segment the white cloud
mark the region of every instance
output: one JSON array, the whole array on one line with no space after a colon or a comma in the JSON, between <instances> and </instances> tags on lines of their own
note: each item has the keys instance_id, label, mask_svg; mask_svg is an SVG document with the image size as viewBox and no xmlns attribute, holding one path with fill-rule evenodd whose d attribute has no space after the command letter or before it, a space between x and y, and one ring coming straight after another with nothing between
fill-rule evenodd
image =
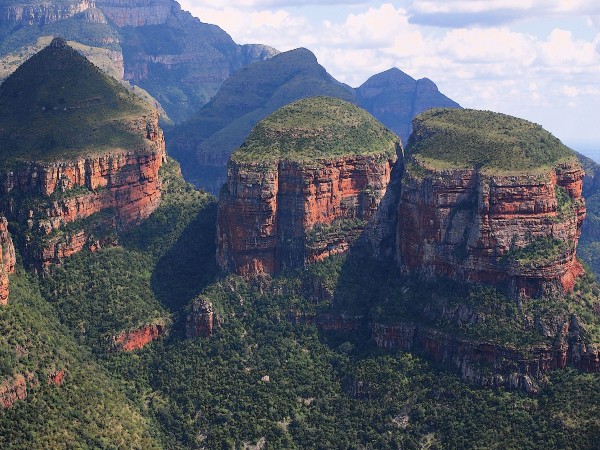
<instances>
[{"instance_id":1,"label":"white cloud","mask_svg":"<svg viewBox=\"0 0 600 450\"><path fill-rule=\"evenodd\" d=\"M594 39L586 39L568 29L557 28L537 35L515 30L506 25L448 28L423 27L411 21L415 14L472 14L481 16L502 7L516 17L531 14L587 14L600 9L600 2L584 0L461 0L416 0L401 7L391 3L366 3L360 8L335 8L336 14L324 20L321 16L311 16L312 8L286 8L278 0L236 0L222 7L219 0L207 6L208 2L195 2L193 12L205 22L219 24L239 43L264 43L284 51L303 46L313 51L322 65L338 80L356 87L372 75L396 66L415 78L428 77L436 83L441 91L464 106L498 111L522 117L544 125L560 137L597 133L597 106L600 102L600 88L595 87L600 77L600 32ZM574 102L582 106L567 114L563 113ZM326 4L361 2L325 2Z\"/></svg>"},{"instance_id":2,"label":"white cloud","mask_svg":"<svg viewBox=\"0 0 600 450\"><path fill-rule=\"evenodd\" d=\"M493 26L510 23L519 20L570 15L574 15L587 17L596 15L600 15L600 3L596 0L414 0L409 6L410 22L418 24L452 28L472 25Z\"/></svg>"}]
</instances>

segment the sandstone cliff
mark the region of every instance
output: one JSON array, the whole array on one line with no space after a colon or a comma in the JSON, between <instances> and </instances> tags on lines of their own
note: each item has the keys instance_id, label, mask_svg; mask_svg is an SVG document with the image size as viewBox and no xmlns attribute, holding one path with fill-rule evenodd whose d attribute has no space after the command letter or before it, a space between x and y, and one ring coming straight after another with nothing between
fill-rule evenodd
<instances>
[{"instance_id":1,"label":"sandstone cliff","mask_svg":"<svg viewBox=\"0 0 600 450\"><path fill-rule=\"evenodd\" d=\"M596 373L600 372L600 348L583 342L578 332L573 332L573 323L565 322L554 344L542 344L528 348L519 348L512 346L504 346L488 342L456 337L449 333L407 322L400 322L392 325L372 323L372 335L376 345L383 348L417 352L425 355L438 362L453 366L459 369L463 378L481 386L513 388L533 392L538 389L540 380L550 371L570 366L586 372Z\"/></svg>"},{"instance_id":2,"label":"sandstone cliff","mask_svg":"<svg viewBox=\"0 0 600 450\"><path fill-rule=\"evenodd\" d=\"M583 170L570 151L545 131L526 124L514 135L510 135L503 116L470 111L447 110L423 115L416 123L409 150L412 154L406 166L398 210L398 256L403 272L445 277L504 286L514 294L541 295L549 286L559 286L566 292L573 288L575 278L584 271L576 259L576 249L585 212L582 190ZM520 161L518 155L505 155L507 167L492 159L505 150L493 146L513 145L527 149L528 132L533 133L545 160L533 162L533 151L529 147ZM480 116L499 127L499 137L494 141L485 141L480 129L470 127L472 116ZM452 160L454 147L458 155L467 159L473 154L472 161ZM449 116L451 124L445 131L442 124ZM464 118L466 126L455 123Z\"/></svg>"},{"instance_id":3,"label":"sandstone cliff","mask_svg":"<svg viewBox=\"0 0 600 450\"><path fill-rule=\"evenodd\" d=\"M163 336L166 332L166 326L162 323L155 324L149 324L134 330L125 331L113 337L110 347L112 351L126 352L141 349L151 342Z\"/></svg>"},{"instance_id":4,"label":"sandstone cliff","mask_svg":"<svg viewBox=\"0 0 600 450\"><path fill-rule=\"evenodd\" d=\"M281 109L259 124L244 145L233 155L229 165L227 187L222 191L219 209L217 239L217 259L222 268L244 275L263 273L272 274L284 269L297 268L334 254L347 251L349 247L363 232L367 223L373 218L381 200L385 195L400 144L397 138L365 112L354 106L333 98L317 97L296 102Z\"/></svg>"},{"instance_id":5,"label":"sandstone cliff","mask_svg":"<svg viewBox=\"0 0 600 450\"><path fill-rule=\"evenodd\" d=\"M149 25L156 25L165 23L171 12L171 8L177 4L170 0L96 0L96 4L110 20L120 27L127 26L131 26L135 27Z\"/></svg>"},{"instance_id":6,"label":"sandstone cliff","mask_svg":"<svg viewBox=\"0 0 600 450\"><path fill-rule=\"evenodd\" d=\"M3 114L0 130L3 139L0 169L0 208L9 220L18 224L24 255L37 269L45 269L48 265L80 250L86 246L95 248L110 240L110 231L139 221L149 216L160 203L160 181L158 172L165 157L164 138L158 124L158 113L125 89L115 80L106 76L62 40L56 38L48 47L30 59L0 86L0 109Z\"/></svg>"},{"instance_id":7,"label":"sandstone cliff","mask_svg":"<svg viewBox=\"0 0 600 450\"><path fill-rule=\"evenodd\" d=\"M13 244L12 239L8 231L8 224L6 218L2 217L0 220L0 305L7 304L9 293L9 274L13 273L16 260L15 250Z\"/></svg>"},{"instance_id":8,"label":"sandstone cliff","mask_svg":"<svg viewBox=\"0 0 600 450\"><path fill-rule=\"evenodd\" d=\"M67 2L55 3L47 2L29 3L0 6L0 23L5 22L20 23L30 26L43 26L51 23L70 18L93 7L93 2L88 0L73 0Z\"/></svg>"}]
</instances>

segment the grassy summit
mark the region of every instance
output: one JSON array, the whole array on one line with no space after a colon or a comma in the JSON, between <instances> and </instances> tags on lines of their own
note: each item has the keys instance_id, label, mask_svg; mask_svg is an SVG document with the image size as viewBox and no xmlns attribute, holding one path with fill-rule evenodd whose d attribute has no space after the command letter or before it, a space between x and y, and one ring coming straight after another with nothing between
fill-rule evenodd
<instances>
[{"instance_id":1,"label":"grassy summit","mask_svg":"<svg viewBox=\"0 0 600 450\"><path fill-rule=\"evenodd\" d=\"M110 149L143 149L147 144L145 126L152 111L151 107L115 80L108 76L60 39L55 39L50 45L24 63L0 87L0 160L50 160L104 152Z\"/></svg>"},{"instance_id":2,"label":"grassy summit","mask_svg":"<svg viewBox=\"0 0 600 450\"><path fill-rule=\"evenodd\" d=\"M537 169L575 158L572 151L539 125L507 115L486 111L451 109L433 109L414 118L414 133L409 142L408 151L420 161L435 168L462 168L471 167L499 171L524 171Z\"/></svg>"},{"instance_id":3,"label":"grassy summit","mask_svg":"<svg viewBox=\"0 0 600 450\"><path fill-rule=\"evenodd\" d=\"M243 145L233 153L232 159L236 161L264 161L271 162L283 159L306 162L342 156L379 155L392 158L396 153L396 146L399 141L398 137L368 113L360 108L347 102L329 97L314 97L300 100L283 107L257 124Z\"/></svg>"}]
</instances>

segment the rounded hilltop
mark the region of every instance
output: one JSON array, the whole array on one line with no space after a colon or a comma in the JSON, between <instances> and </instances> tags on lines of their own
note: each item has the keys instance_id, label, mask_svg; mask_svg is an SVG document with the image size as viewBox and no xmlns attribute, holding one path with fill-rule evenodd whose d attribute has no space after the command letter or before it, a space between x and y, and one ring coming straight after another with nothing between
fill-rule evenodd
<instances>
[{"instance_id":1,"label":"rounded hilltop","mask_svg":"<svg viewBox=\"0 0 600 450\"><path fill-rule=\"evenodd\" d=\"M257 124L243 145L232 154L232 160L236 162L275 162L281 160L290 160L298 162L316 162L340 157L355 156L380 156L384 158L395 158L400 139L366 111L348 102L330 97L319 96L299 100L281 108Z\"/></svg>"},{"instance_id":2,"label":"rounded hilltop","mask_svg":"<svg viewBox=\"0 0 600 450\"><path fill-rule=\"evenodd\" d=\"M475 168L490 171L509 172L514 171L519 172L545 168L564 162L575 159L575 153L539 125L528 121L499 113L466 109L432 109L416 117L413 122L413 133L410 139L407 152L423 164L432 169Z\"/></svg>"},{"instance_id":3,"label":"rounded hilltop","mask_svg":"<svg viewBox=\"0 0 600 450\"><path fill-rule=\"evenodd\" d=\"M105 74L74 49L63 38L55 38L49 45L24 63L0 85L0 157L3 162L23 160L50 161L118 150L143 151L151 144L147 138L148 128L153 128L156 121L156 113L153 108L114 79Z\"/></svg>"}]
</instances>

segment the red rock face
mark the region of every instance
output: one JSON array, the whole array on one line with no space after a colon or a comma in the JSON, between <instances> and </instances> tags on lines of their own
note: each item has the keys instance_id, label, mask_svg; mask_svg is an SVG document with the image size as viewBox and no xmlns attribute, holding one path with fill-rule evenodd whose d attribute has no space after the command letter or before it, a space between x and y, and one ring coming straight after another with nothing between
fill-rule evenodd
<instances>
[{"instance_id":1,"label":"red rock face","mask_svg":"<svg viewBox=\"0 0 600 450\"><path fill-rule=\"evenodd\" d=\"M58 232L66 225L104 211L113 211L109 218L102 219L110 226L125 226L136 223L148 217L160 204L161 184L158 173L165 157L164 138L157 124L158 116L153 119L155 125L147 127L147 148L125 151L115 151L104 155L50 163L31 162L20 166L15 170L1 174L0 194L4 197L1 208L10 219L24 223L31 236L26 245L25 254L39 270L87 247L97 248L102 243L91 239L83 228L64 234ZM35 203L26 199L37 198Z\"/></svg>"},{"instance_id":2,"label":"red rock face","mask_svg":"<svg viewBox=\"0 0 600 450\"><path fill-rule=\"evenodd\" d=\"M259 164L241 164L233 161L229 163L227 187L220 200L217 236L217 259L222 268L245 276L261 273L271 274L286 268L296 268L337 253L345 252L349 246L363 231L367 222L373 218L390 180L391 171L395 161L374 157L350 157L316 162L312 165L283 161L269 165Z\"/></svg>"},{"instance_id":3,"label":"red rock face","mask_svg":"<svg viewBox=\"0 0 600 450\"><path fill-rule=\"evenodd\" d=\"M27 398L27 382L33 380L33 374L28 374L27 378L23 374L18 374L7 379L0 384L0 406L5 409L10 408L19 400L23 400Z\"/></svg>"},{"instance_id":4,"label":"red rock face","mask_svg":"<svg viewBox=\"0 0 600 450\"><path fill-rule=\"evenodd\" d=\"M48 384L52 384L56 386L60 386L64 383L66 374L64 370L58 370L48 375L47 382Z\"/></svg>"},{"instance_id":5,"label":"red rock face","mask_svg":"<svg viewBox=\"0 0 600 450\"><path fill-rule=\"evenodd\" d=\"M131 351L143 348L146 345L164 335L166 331L166 327L161 324L156 324L152 325L147 325L139 329L121 333L113 338L113 350L118 351Z\"/></svg>"},{"instance_id":6,"label":"red rock face","mask_svg":"<svg viewBox=\"0 0 600 450\"><path fill-rule=\"evenodd\" d=\"M192 301L192 312L188 315L186 325L186 333L187 337L192 339L200 337L208 338L212 336L214 323L214 311L212 303L201 297Z\"/></svg>"},{"instance_id":7,"label":"red rock face","mask_svg":"<svg viewBox=\"0 0 600 450\"><path fill-rule=\"evenodd\" d=\"M537 296L547 284L561 286L564 291L572 290L575 278L584 271L575 258L577 244L585 214L585 205L581 195L584 172L577 162L551 168L545 173L501 176L481 173L474 169L450 170L434 170L421 166L417 171L408 169L403 178L401 198L398 208L398 227L397 231L398 256L402 270L406 273L417 273L506 286L516 293ZM510 259L510 251L522 248L543 237L563 241L566 247L557 255L529 264ZM558 205L557 188L568 194L568 207Z\"/></svg>"},{"instance_id":8,"label":"red rock face","mask_svg":"<svg viewBox=\"0 0 600 450\"><path fill-rule=\"evenodd\" d=\"M7 304L9 295L9 274L13 273L16 260L15 251L12 240L7 228L7 221L5 217L1 217L0 220L0 305L4 305Z\"/></svg>"}]
</instances>

